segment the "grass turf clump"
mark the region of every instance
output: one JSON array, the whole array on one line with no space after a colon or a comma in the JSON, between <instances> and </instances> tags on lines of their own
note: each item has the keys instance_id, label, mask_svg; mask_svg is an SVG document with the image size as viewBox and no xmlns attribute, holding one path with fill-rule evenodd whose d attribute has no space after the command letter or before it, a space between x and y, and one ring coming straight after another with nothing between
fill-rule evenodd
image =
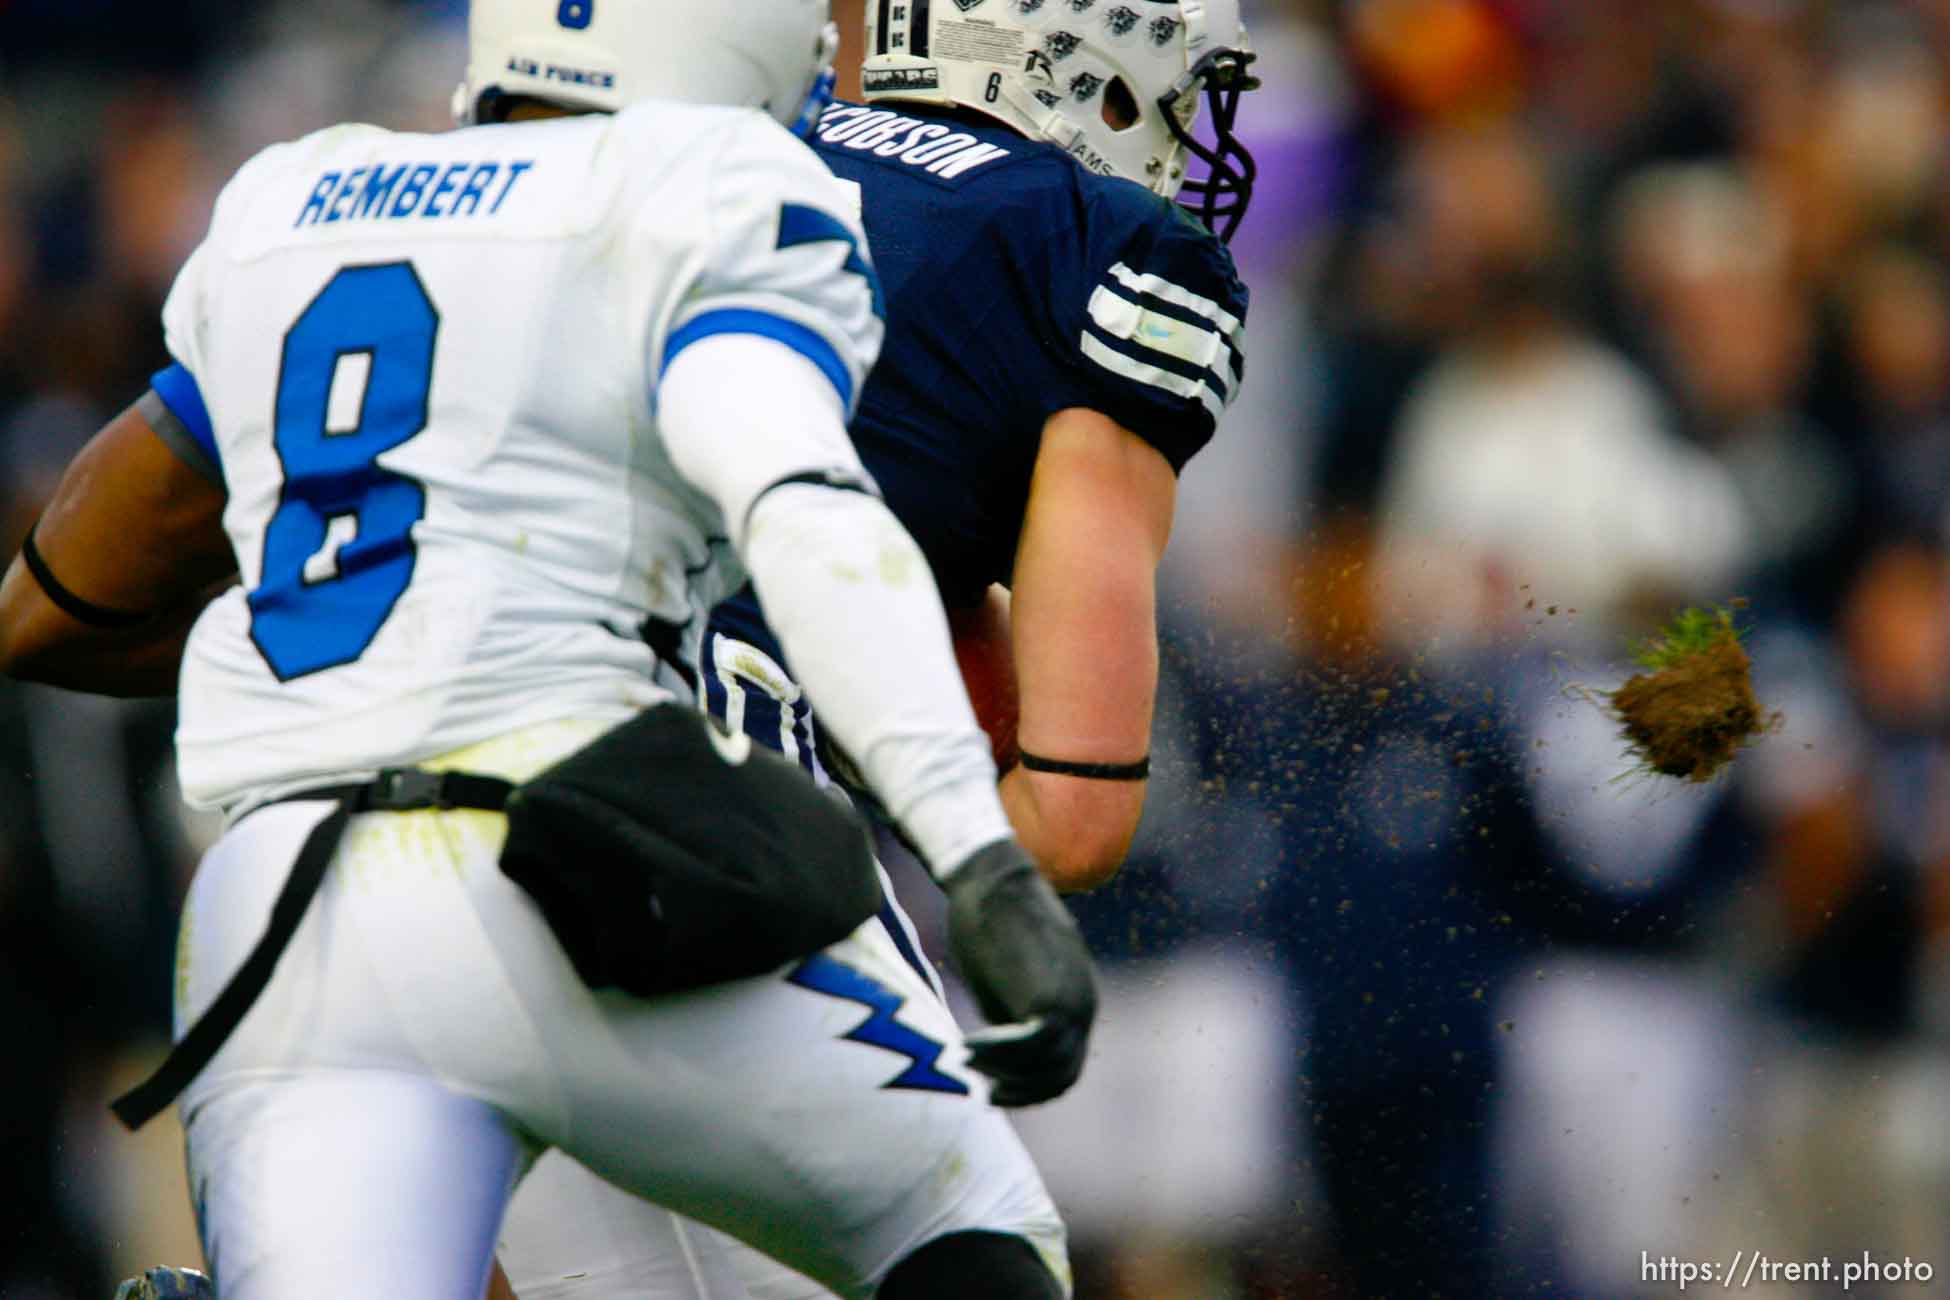
<instances>
[{"instance_id":1,"label":"grass turf clump","mask_svg":"<svg viewBox=\"0 0 1950 1300\"><path fill-rule=\"evenodd\" d=\"M1635 659L1645 671L1633 676L1607 698L1634 756L1650 771L1694 782L1705 782L1719 773L1746 744L1769 729L1751 685L1749 659L1740 641L1730 608L1684 610L1669 626L1642 646Z\"/></svg>"}]
</instances>

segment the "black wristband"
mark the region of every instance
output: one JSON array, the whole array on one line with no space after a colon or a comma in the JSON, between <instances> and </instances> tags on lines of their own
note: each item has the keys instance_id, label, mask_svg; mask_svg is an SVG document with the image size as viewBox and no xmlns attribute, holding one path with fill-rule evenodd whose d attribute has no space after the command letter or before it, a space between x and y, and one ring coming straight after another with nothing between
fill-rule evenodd
<instances>
[{"instance_id":1,"label":"black wristband","mask_svg":"<svg viewBox=\"0 0 1950 1300\"><path fill-rule=\"evenodd\" d=\"M1120 781L1141 781L1149 778L1149 756L1129 764L1081 763L1045 758L1022 750L1019 755L1020 766L1033 771L1090 779Z\"/></svg>"},{"instance_id":2,"label":"black wristband","mask_svg":"<svg viewBox=\"0 0 1950 1300\"><path fill-rule=\"evenodd\" d=\"M21 555L29 571L51 601L64 612L79 622L103 629L119 629L133 627L149 621L152 615L111 609L86 600L64 587L52 573L35 543L35 529L31 528L22 544Z\"/></svg>"}]
</instances>

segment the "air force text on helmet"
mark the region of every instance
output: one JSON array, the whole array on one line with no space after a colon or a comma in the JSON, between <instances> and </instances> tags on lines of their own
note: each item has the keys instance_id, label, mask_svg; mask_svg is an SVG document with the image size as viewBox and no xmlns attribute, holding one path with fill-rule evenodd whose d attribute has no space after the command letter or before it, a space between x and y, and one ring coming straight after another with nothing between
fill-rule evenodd
<instances>
[{"instance_id":1,"label":"air force text on helmet","mask_svg":"<svg viewBox=\"0 0 1950 1300\"><path fill-rule=\"evenodd\" d=\"M570 86L601 90L613 90L616 84L616 74L608 71L572 67L540 61L516 54L507 60L507 70L516 74Z\"/></svg>"},{"instance_id":2,"label":"air force text on helmet","mask_svg":"<svg viewBox=\"0 0 1950 1300\"><path fill-rule=\"evenodd\" d=\"M1011 157L1011 151L936 122L923 121L882 110L843 105L830 109L822 119L817 133L823 142L898 161L944 179L954 179L973 169Z\"/></svg>"}]
</instances>

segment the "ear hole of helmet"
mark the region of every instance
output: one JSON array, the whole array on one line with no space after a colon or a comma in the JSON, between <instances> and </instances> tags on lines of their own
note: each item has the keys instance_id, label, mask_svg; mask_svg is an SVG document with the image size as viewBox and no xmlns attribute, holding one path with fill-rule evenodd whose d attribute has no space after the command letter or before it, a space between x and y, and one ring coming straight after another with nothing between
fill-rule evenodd
<instances>
[{"instance_id":1,"label":"ear hole of helmet","mask_svg":"<svg viewBox=\"0 0 1950 1300\"><path fill-rule=\"evenodd\" d=\"M1137 125L1141 117L1141 111L1135 96L1128 85L1122 77L1114 77L1102 93L1101 114L1103 122L1114 131L1125 131Z\"/></svg>"}]
</instances>

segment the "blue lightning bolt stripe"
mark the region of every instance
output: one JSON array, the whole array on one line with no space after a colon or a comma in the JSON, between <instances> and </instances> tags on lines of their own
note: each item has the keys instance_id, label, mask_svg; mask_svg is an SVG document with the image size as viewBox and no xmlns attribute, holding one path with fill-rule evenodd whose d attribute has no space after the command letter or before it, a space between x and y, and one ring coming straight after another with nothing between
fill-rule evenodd
<instances>
[{"instance_id":1,"label":"blue lightning bolt stripe","mask_svg":"<svg viewBox=\"0 0 1950 1300\"><path fill-rule=\"evenodd\" d=\"M844 1037L849 1040L905 1056L911 1064L882 1087L943 1092L958 1095L969 1095L968 1085L938 1070L935 1065L945 1048L943 1044L898 1021L896 1016L906 999L864 973L823 953L806 960L787 977L791 983L818 993L867 1006L872 1014Z\"/></svg>"},{"instance_id":2,"label":"blue lightning bolt stripe","mask_svg":"<svg viewBox=\"0 0 1950 1300\"><path fill-rule=\"evenodd\" d=\"M817 243L832 242L845 244L849 251L842 269L864 277L871 291L875 315L884 321L886 316L883 286L875 270L865 257L860 243L840 220L816 208L789 203L783 205L777 248L781 250Z\"/></svg>"}]
</instances>

